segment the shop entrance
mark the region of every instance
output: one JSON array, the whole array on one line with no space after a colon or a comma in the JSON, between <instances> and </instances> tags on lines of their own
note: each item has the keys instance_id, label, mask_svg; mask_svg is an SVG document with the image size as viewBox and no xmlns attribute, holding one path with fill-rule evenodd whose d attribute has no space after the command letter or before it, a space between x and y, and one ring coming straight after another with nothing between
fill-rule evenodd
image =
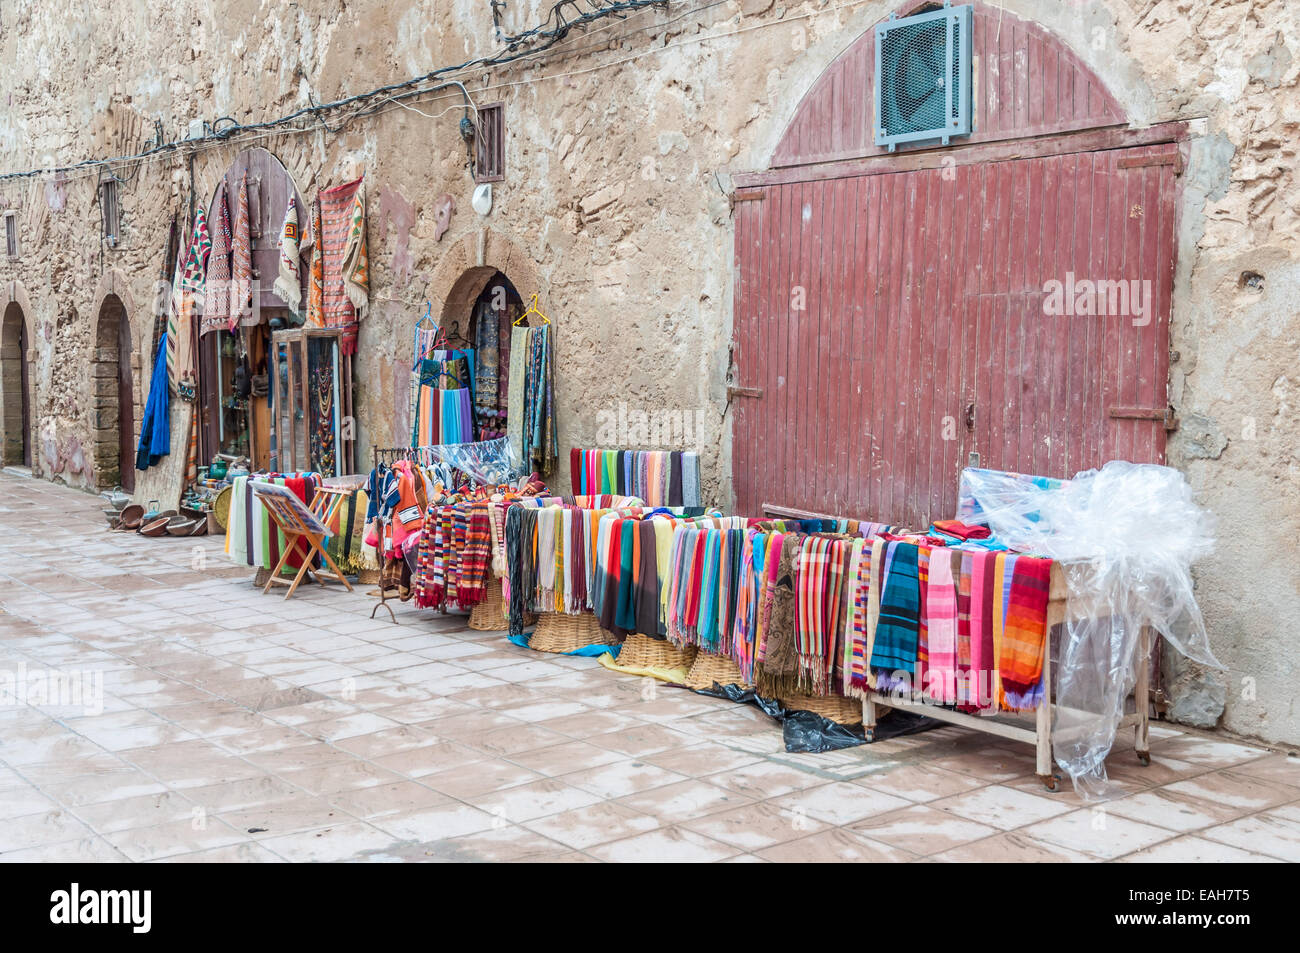
<instances>
[{"instance_id":1,"label":"shop entrance","mask_svg":"<svg viewBox=\"0 0 1300 953\"><path fill-rule=\"evenodd\" d=\"M1 464L31 467L30 373L27 358L29 346L24 313L17 302L10 302L5 309L0 337L0 410L3 414L3 443Z\"/></svg>"},{"instance_id":2,"label":"shop entrance","mask_svg":"<svg viewBox=\"0 0 1300 953\"><path fill-rule=\"evenodd\" d=\"M133 392L130 363L131 341L129 320L123 303L115 294L108 294L101 304L96 326L95 349L92 367L94 422L94 468L96 485L102 489L121 485L128 493L134 490L135 475Z\"/></svg>"},{"instance_id":3,"label":"shop entrance","mask_svg":"<svg viewBox=\"0 0 1300 953\"><path fill-rule=\"evenodd\" d=\"M306 469L305 459L295 456L289 465L277 455L272 391L270 387L272 333L301 325L306 289L300 285L300 303L296 311L273 288L279 265L278 245L290 198L294 200L300 226L309 220L309 209L288 172L275 156L260 147L241 151L218 184L207 208L212 230L232 229L243 211L247 216L249 243L247 255L254 283L239 302L233 281L228 292L204 302L207 313L200 332L199 363L200 463L209 463L218 456L247 458L253 470ZM215 249L209 260L209 275L218 274L225 280L235 273L235 263L230 250L219 252ZM300 266L300 277L308 271ZM221 247L232 248L226 240Z\"/></svg>"},{"instance_id":4,"label":"shop entrance","mask_svg":"<svg viewBox=\"0 0 1300 953\"><path fill-rule=\"evenodd\" d=\"M415 369L418 381L412 389L415 445L490 440L505 436L509 389L510 345L513 324L525 310L520 294L505 273L488 267L466 272L455 284L443 317L440 333L435 335L431 323L422 323L423 333L416 332Z\"/></svg>"}]
</instances>

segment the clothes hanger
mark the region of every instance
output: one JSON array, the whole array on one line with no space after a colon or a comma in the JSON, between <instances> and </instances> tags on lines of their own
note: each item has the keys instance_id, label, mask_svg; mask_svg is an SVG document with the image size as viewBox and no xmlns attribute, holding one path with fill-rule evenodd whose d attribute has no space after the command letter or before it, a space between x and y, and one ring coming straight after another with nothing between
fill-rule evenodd
<instances>
[{"instance_id":1,"label":"clothes hanger","mask_svg":"<svg viewBox=\"0 0 1300 953\"><path fill-rule=\"evenodd\" d=\"M527 324L528 315L535 314L547 325L551 324L550 320L540 309L538 305L539 293L532 294L528 308L514 320L513 326L518 327L522 322Z\"/></svg>"}]
</instances>

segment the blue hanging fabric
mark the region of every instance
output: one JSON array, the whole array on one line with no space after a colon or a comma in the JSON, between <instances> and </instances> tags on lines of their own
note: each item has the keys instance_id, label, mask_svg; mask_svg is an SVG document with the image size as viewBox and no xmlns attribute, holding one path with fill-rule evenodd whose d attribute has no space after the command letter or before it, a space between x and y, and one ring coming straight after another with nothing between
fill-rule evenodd
<instances>
[{"instance_id":1,"label":"blue hanging fabric","mask_svg":"<svg viewBox=\"0 0 1300 953\"><path fill-rule=\"evenodd\" d=\"M143 472L170 453L169 400L169 388L166 361L167 335L165 331L160 337L148 396L143 417L135 467Z\"/></svg>"}]
</instances>

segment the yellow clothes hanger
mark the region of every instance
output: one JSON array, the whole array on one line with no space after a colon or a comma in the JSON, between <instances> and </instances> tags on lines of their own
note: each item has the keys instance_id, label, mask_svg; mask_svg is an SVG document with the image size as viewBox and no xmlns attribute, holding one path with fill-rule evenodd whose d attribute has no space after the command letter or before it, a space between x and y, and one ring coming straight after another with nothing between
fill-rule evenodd
<instances>
[{"instance_id":1,"label":"yellow clothes hanger","mask_svg":"<svg viewBox=\"0 0 1300 953\"><path fill-rule=\"evenodd\" d=\"M514 320L513 326L519 326L522 322L527 323L527 319L532 314L536 314L547 326L551 323L549 319L540 309L538 306L539 293L534 293L531 297L529 306L521 315Z\"/></svg>"}]
</instances>

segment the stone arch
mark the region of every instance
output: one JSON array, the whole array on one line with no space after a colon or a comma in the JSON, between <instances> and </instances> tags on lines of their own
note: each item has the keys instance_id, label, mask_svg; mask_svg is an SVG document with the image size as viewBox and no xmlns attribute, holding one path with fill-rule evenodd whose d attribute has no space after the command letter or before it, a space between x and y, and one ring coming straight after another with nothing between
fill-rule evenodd
<instances>
[{"instance_id":1,"label":"stone arch","mask_svg":"<svg viewBox=\"0 0 1300 953\"><path fill-rule=\"evenodd\" d=\"M498 271L505 274L526 303L533 292L539 293L545 306L547 288L533 259L515 242L490 228L484 227L463 236L450 246L435 268L431 280L436 296L432 302L434 314L439 323L449 327L466 315L489 281Z\"/></svg>"},{"instance_id":2,"label":"stone arch","mask_svg":"<svg viewBox=\"0 0 1300 953\"><path fill-rule=\"evenodd\" d=\"M132 337L126 301L111 290L99 300L96 312L91 371L92 385L92 470L95 485L100 488L122 485L128 492L134 489L134 389L131 363Z\"/></svg>"},{"instance_id":3,"label":"stone arch","mask_svg":"<svg viewBox=\"0 0 1300 953\"><path fill-rule=\"evenodd\" d=\"M30 317L30 302L20 283L13 281L6 285L6 293L0 312L0 447L0 465L33 466L33 427L35 346Z\"/></svg>"}]
</instances>

